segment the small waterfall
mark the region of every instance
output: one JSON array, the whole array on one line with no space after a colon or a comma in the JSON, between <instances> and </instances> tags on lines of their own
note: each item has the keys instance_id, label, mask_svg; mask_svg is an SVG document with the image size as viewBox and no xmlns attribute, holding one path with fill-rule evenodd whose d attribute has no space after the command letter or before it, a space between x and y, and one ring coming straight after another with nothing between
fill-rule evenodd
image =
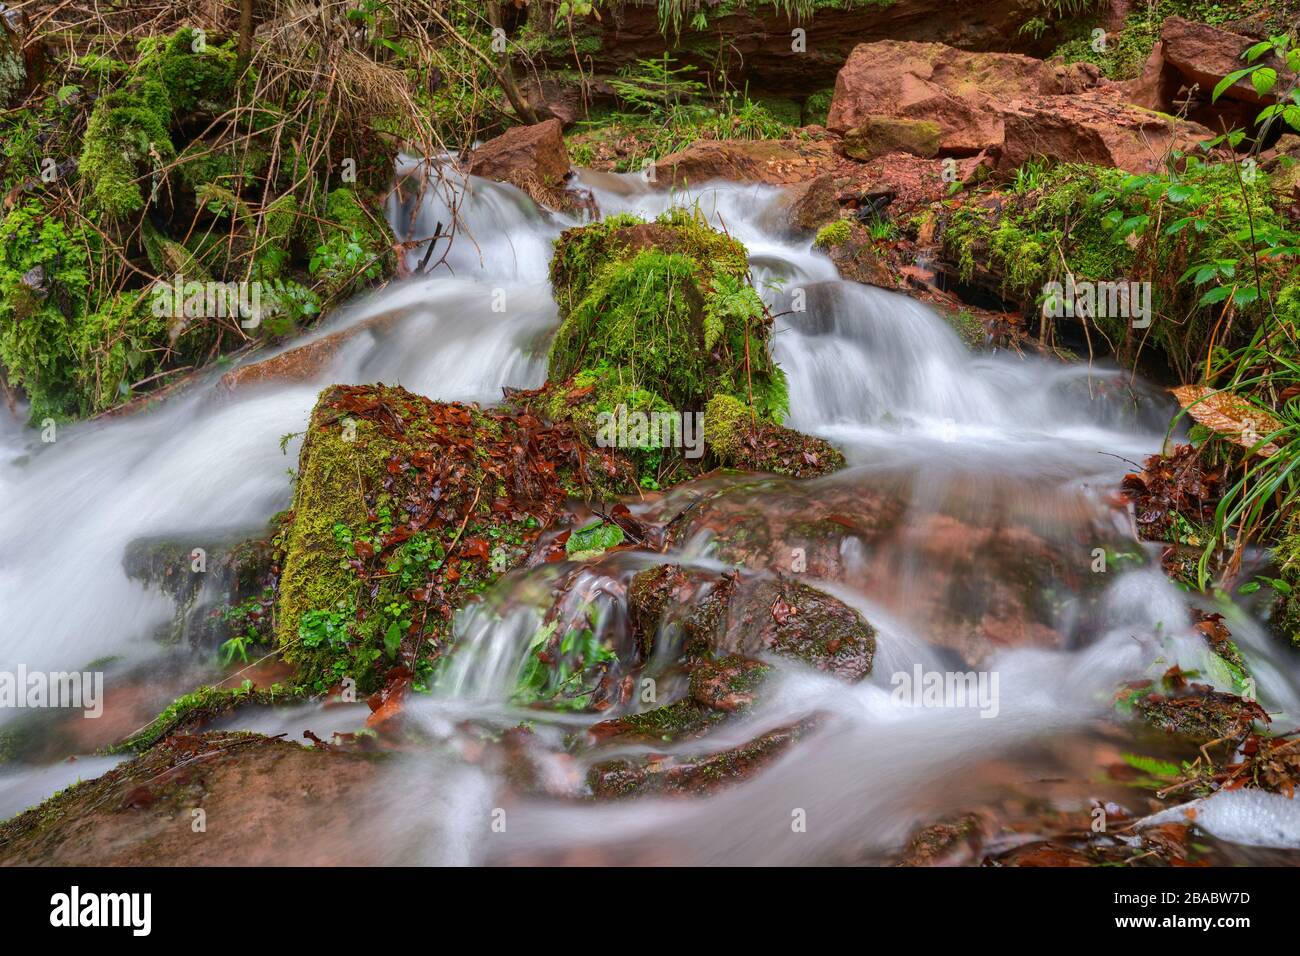
<instances>
[{"instance_id":1,"label":"small waterfall","mask_svg":"<svg viewBox=\"0 0 1300 956\"><path fill-rule=\"evenodd\" d=\"M508 862L582 846L619 859L743 863L789 863L871 859L898 845L914 826L1000 795L1008 772L1027 780L1059 772L1075 749L1099 746L1092 723L1109 712L1113 687L1154 664L1204 665L1204 646L1186 624L1188 597L1149 565L1086 581L1091 550L1123 538L1127 529L1103 498L1123 472L1162 445L1170 404L1124 372L1008 355L972 355L935 311L904 296L840 281L829 259L783 231L776 189L718 183L679 193L651 191L636 176L583 175L604 213L658 214L673 204L694 207L750 248L755 284L778 315L774 351L789 380L793 425L844 446L852 467L815 483L719 481L736 512L763 517L774 554L802 533L797 518L812 505L851 526L886 494L900 502L896 525L869 539L840 531L822 579L809 579L857 607L880 628L876 674L856 687L796 667L780 668L760 706L721 743L819 713L820 730L748 784L705 800L612 805L528 802L512 810L510 833L485 846L462 820L492 802L493 780L439 752L437 782L419 755L395 768L390 827L367 838L393 840L393 857ZM558 319L546 280L552 240L574 220L541 212L514 187L449 177L420 190L420 161L403 157L388 216L398 236L415 242L457 222L455 243L435 243L429 273L399 281L340 310L317 335L362 327L313 382L222 392L214 375L152 410L62 428L53 444L6 422L0 435L0 668L77 668L111 654L138 661L164 653L149 637L172 612L167 599L127 578L121 563L129 542L151 535L200 536L213 530L256 528L287 504L299 440L280 438L303 430L319 388L331 383L385 381L440 399L495 403L504 386L531 387L545 380L546 347ZM577 571L565 562L514 571L455 619L458 648L431 695L409 703L411 717L447 735L464 708L488 707L502 728L522 719L510 699L534 636L550 621L566 629L582 618L615 646L626 639L623 590L636 568L666 560L722 567L715 528L704 528L677 553L610 559ZM891 700L888 673L963 660L963 654L1002 676L1002 720L962 711L910 709ZM1296 669L1243 612L1230 622L1270 708L1294 713L1300 705ZM1002 613L1027 594L1046 605L1030 609L1058 644L985 640ZM600 716L524 714L560 750L566 733ZM1078 574L1059 581L1039 553L1072 565ZM791 838L791 809L808 813L808 835ZM425 263L427 248L416 242L406 255L410 269ZM669 514L682 503L675 492L654 505ZM936 635L957 625L967 629L946 644Z\"/></svg>"}]
</instances>

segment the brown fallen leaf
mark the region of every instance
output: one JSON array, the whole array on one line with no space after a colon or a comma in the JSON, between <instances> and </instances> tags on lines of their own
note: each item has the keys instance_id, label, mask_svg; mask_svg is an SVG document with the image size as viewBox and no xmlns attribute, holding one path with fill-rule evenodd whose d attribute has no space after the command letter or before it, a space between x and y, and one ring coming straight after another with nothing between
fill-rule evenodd
<instances>
[{"instance_id":1,"label":"brown fallen leaf","mask_svg":"<svg viewBox=\"0 0 1300 956\"><path fill-rule=\"evenodd\" d=\"M1263 437L1271 434L1283 427L1276 418L1234 394L1199 385L1185 385L1171 390L1181 405L1194 420L1239 445L1248 449L1257 445ZM1269 442L1256 449L1256 453L1264 457L1270 457L1280 451L1279 445Z\"/></svg>"}]
</instances>

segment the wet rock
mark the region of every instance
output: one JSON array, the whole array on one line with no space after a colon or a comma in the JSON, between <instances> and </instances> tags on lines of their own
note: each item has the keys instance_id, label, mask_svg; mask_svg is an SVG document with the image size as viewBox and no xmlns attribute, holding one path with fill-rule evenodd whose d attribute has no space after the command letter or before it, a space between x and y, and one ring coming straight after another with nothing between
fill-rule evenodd
<instances>
[{"instance_id":1,"label":"wet rock","mask_svg":"<svg viewBox=\"0 0 1300 956\"><path fill-rule=\"evenodd\" d=\"M902 855L894 865L901 867L916 867L954 865L968 862L972 854L972 846L978 843L983 836L984 821L979 814L970 813L952 822L941 822L924 827L912 837Z\"/></svg>"},{"instance_id":2,"label":"wet rock","mask_svg":"<svg viewBox=\"0 0 1300 956\"><path fill-rule=\"evenodd\" d=\"M1255 721L1269 722L1268 715L1259 704L1236 695L1211 690L1207 686L1192 684L1187 693L1176 696L1157 693L1142 694L1132 701L1133 709L1153 726L1169 734L1176 734L1202 743L1235 739L1246 735Z\"/></svg>"},{"instance_id":3,"label":"wet rock","mask_svg":"<svg viewBox=\"0 0 1300 956\"><path fill-rule=\"evenodd\" d=\"M758 687L770 669L769 664L736 655L702 662L691 670L689 687L692 700L705 707L730 713L747 708L753 704Z\"/></svg>"},{"instance_id":4,"label":"wet rock","mask_svg":"<svg viewBox=\"0 0 1300 956\"><path fill-rule=\"evenodd\" d=\"M786 218L787 228L791 234L798 235L810 234L839 217L840 209L833 175L826 171L803 183L790 187L782 204L782 210Z\"/></svg>"},{"instance_id":5,"label":"wet rock","mask_svg":"<svg viewBox=\"0 0 1300 956\"><path fill-rule=\"evenodd\" d=\"M623 798L648 795L669 796L697 796L706 795L747 779L777 759L791 747L807 729L806 725L794 725L766 732L740 747L700 756L660 756L642 760L615 760L599 763L589 770L588 781L594 796L601 799Z\"/></svg>"},{"instance_id":6,"label":"wet rock","mask_svg":"<svg viewBox=\"0 0 1300 956\"><path fill-rule=\"evenodd\" d=\"M643 712L610 719L594 725L588 731L591 739L598 743L629 743L633 742L668 743L703 736L727 718L727 712L702 704L690 697Z\"/></svg>"},{"instance_id":7,"label":"wet rock","mask_svg":"<svg viewBox=\"0 0 1300 956\"><path fill-rule=\"evenodd\" d=\"M570 175L571 164L563 139L561 122L557 119L550 119L537 124L514 127L479 147L470 156L468 167L472 175L515 185L541 205L554 210L566 210L577 207L579 200L576 194L566 191L565 185Z\"/></svg>"},{"instance_id":8,"label":"wet rock","mask_svg":"<svg viewBox=\"0 0 1300 956\"><path fill-rule=\"evenodd\" d=\"M843 148L846 155L859 161L869 161L891 153L900 152L931 159L939 154L941 140L941 130L938 124L930 120L897 118L886 116L871 116L845 134Z\"/></svg>"},{"instance_id":9,"label":"wet rock","mask_svg":"<svg viewBox=\"0 0 1300 956\"><path fill-rule=\"evenodd\" d=\"M0 826L0 865L128 866L185 865L271 865L359 863L358 854L367 844L353 839L344 844L344 833L364 822L378 757L306 748L287 741L238 732L175 736L96 779L78 783ZM204 811L205 831L194 831L195 810Z\"/></svg>"},{"instance_id":10,"label":"wet rock","mask_svg":"<svg viewBox=\"0 0 1300 956\"><path fill-rule=\"evenodd\" d=\"M253 386L272 383L281 384L307 383L316 380L328 367L343 347L364 332L377 329L392 323L397 317L395 312L372 317L306 343L289 348L271 357L242 364L223 375L219 381L219 387L228 393Z\"/></svg>"},{"instance_id":11,"label":"wet rock","mask_svg":"<svg viewBox=\"0 0 1300 956\"><path fill-rule=\"evenodd\" d=\"M1099 95L1091 96L1035 98L1011 104L1002 109L1003 135L996 169L1012 172L1033 158L1045 158L1061 163L1083 163L1120 168L1137 174L1159 170L1170 151L1188 152L1214 137L1212 131L1194 122L1136 108Z\"/></svg>"},{"instance_id":12,"label":"wet rock","mask_svg":"<svg viewBox=\"0 0 1300 956\"><path fill-rule=\"evenodd\" d=\"M825 253L832 260L843 279L888 289L897 288L897 278L866 227L857 221L841 220L824 228L818 235L814 244L817 249Z\"/></svg>"},{"instance_id":13,"label":"wet rock","mask_svg":"<svg viewBox=\"0 0 1300 956\"><path fill-rule=\"evenodd\" d=\"M935 122L939 128L938 150L951 155L971 155L1002 142L1001 106L1015 99L1077 92L1097 84L1095 68L1083 63L1069 67L1014 54L972 54L940 44L891 41L862 44L854 49L838 75L827 127L844 135L874 120L887 117Z\"/></svg>"},{"instance_id":14,"label":"wet rock","mask_svg":"<svg viewBox=\"0 0 1300 956\"><path fill-rule=\"evenodd\" d=\"M714 638L715 653L755 656L766 653L795 658L806 664L851 682L859 681L870 673L875 649L875 629L854 610L825 592L793 580L778 578L742 583L733 599L725 630Z\"/></svg>"},{"instance_id":15,"label":"wet rock","mask_svg":"<svg viewBox=\"0 0 1300 956\"><path fill-rule=\"evenodd\" d=\"M274 586L276 573L270 533L257 537L230 536L214 537L209 531L190 535L176 534L135 539L125 547L122 565L127 577L168 596L175 607L175 616L155 637L165 644L185 640L192 644L210 646L228 635L228 629L218 613L223 608L237 604Z\"/></svg>"},{"instance_id":16,"label":"wet rock","mask_svg":"<svg viewBox=\"0 0 1300 956\"><path fill-rule=\"evenodd\" d=\"M628 590L628 603L629 623L643 659L648 659L652 650L660 623L671 606L687 603L695 588L695 583L679 565L665 564L636 574Z\"/></svg>"},{"instance_id":17,"label":"wet rock","mask_svg":"<svg viewBox=\"0 0 1300 956\"><path fill-rule=\"evenodd\" d=\"M834 155L829 140L699 140L681 150L658 159L653 163L654 181L660 188L686 188L719 179L775 185L788 185L806 182L831 168L834 163Z\"/></svg>"},{"instance_id":18,"label":"wet rock","mask_svg":"<svg viewBox=\"0 0 1300 956\"><path fill-rule=\"evenodd\" d=\"M710 555L732 566L788 572L802 572L826 580L843 580L848 573L849 556L891 536L904 512L901 499L884 491L845 484L820 482L805 487L791 481L776 478L697 488L698 497L686 511L674 517L670 526L670 544L674 547L709 547Z\"/></svg>"},{"instance_id":19,"label":"wet rock","mask_svg":"<svg viewBox=\"0 0 1300 956\"><path fill-rule=\"evenodd\" d=\"M635 614L643 633L649 631L650 608L657 604L674 613L670 619L680 625L682 649L688 659L724 658L726 664L713 663L710 670L693 676L692 692L699 699L726 699L722 687L729 686L738 694L746 694L745 678L753 676L753 668L732 656L751 659L770 654L792 658L848 681L859 681L870 672L875 648L875 630L857 612L829 594L805 584L780 577L747 579L734 574L713 575L699 570L669 572L661 568L643 572L634 581L629 593L652 596ZM687 594L685 581L691 582L690 606L682 610L673 606ZM739 698L723 709L733 709L740 704Z\"/></svg>"}]
</instances>

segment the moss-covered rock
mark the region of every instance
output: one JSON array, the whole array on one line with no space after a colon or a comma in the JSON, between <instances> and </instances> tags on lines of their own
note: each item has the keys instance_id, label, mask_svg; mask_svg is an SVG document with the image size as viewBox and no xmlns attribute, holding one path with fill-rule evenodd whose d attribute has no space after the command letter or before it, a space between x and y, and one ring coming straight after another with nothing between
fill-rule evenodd
<instances>
[{"instance_id":1,"label":"moss-covered rock","mask_svg":"<svg viewBox=\"0 0 1300 956\"><path fill-rule=\"evenodd\" d=\"M844 455L823 439L807 435L760 418L740 400L731 395L719 394L710 400L704 411L705 443L715 461L725 466L742 470L779 474L799 478L813 477L826 474L845 466Z\"/></svg>"},{"instance_id":2,"label":"moss-covered rock","mask_svg":"<svg viewBox=\"0 0 1300 956\"><path fill-rule=\"evenodd\" d=\"M851 158L865 162L893 152L901 152L931 159L938 154L941 140L941 130L939 124L932 121L880 116L870 118L845 134L843 145L844 153Z\"/></svg>"},{"instance_id":3,"label":"moss-covered rock","mask_svg":"<svg viewBox=\"0 0 1300 956\"><path fill-rule=\"evenodd\" d=\"M563 233L550 268L553 288L563 320L549 351L549 381L545 389L516 397L554 420L572 422L603 447L619 447L632 462L644 487L662 487L719 465L803 476L822 474L842 466L844 458L823 440L800 435L780 426L789 404L784 376L769 354L772 319L748 279L748 257L742 244L711 228L696 214L677 208L651 223L625 214ZM643 433L625 425L638 413L646 419L667 417L681 423L669 439L655 427ZM686 418L704 431L702 436L687 433ZM702 447L691 447L692 437L702 437Z\"/></svg>"},{"instance_id":4,"label":"moss-covered rock","mask_svg":"<svg viewBox=\"0 0 1300 956\"><path fill-rule=\"evenodd\" d=\"M1241 235L1277 235L1283 220L1271 206L1268 176L1242 182L1233 164L1187 156L1182 170L1132 176L1121 170L1080 164L1026 165L1009 188L992 192L976 191L944 207L938 230L947 267L959 282L987 297L1020 304L1030 327L1039 325L1044 310L1068 323L1085 325L1093 351L1099 354L1110 352L1129 365L1144 351L1160 351L1180 381L1197 380L1196 368L1236 277L1253 273L1253 261L1240 240ZM1091 283L1144 284L1147 314L1126 314L1098 295L1096 313L1083 322L1081 314L1088 306L1066 310L1065 297L1048 291L1072 278L1076 288ZM1264 300L1284 302L1289 271L1262 260L1262 299L1245 292L1237 306L1241 317L1233 324L1234 344L1246 340L1263 313ZM1203 300L1213 290L1220 298Z\"/></svg>"},{"instance_id":5,"label":"moss-covered rock","mask_svg":"<svg viewBox=\"0 0 1300 956\"><path fill-rule=\"evenodd\" d=\"M571 426L545 424L526 412L496 413L465 405L437 403L404 390L382 386L334 386L320 395L302 448L292 513L281 536L283 556L276 620L276 642L308 688L325 689L350 676L363 688L375 687L385 670L401 664L421 683L443 651L453 610L526 557L540 532L555 521L569 495L581 495L596 469L616 470L601 451L584 451Z\"/></svg>"},{"instance_id":6,"label":"moss-covered rock","mask_svg":"<svg viewBox=\"0 0 1300 956\"><path fill-rule=\"evenodd\" d=\"M700 217L683 210L673 210L651 223L623 215L563 233L550 268L553 287L563 320L549 351L549 377L559 381L603 363L625 372L633 387L651 389L678 410L699 410L718 392L744 396L751 386L759 413L769 418L783 415L787 401L784 379L768 352L771 323L756 292L747 284L748 260L743 244L710 228Z\"/></svg>"}]
</instances>

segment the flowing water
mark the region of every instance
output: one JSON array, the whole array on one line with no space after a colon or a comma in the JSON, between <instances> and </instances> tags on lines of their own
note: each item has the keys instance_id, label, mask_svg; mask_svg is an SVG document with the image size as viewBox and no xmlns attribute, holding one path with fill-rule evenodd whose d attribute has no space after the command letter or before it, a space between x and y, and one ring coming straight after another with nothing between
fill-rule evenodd
<instances>
[{"instance_id":1,"label":"flowing water","mask_svg":"<svg viewBox=\"0 0 1300 956\"><path fill-rule=\"evenodd\" d=\"M1146 812L1133 791L1096 781L1101 767L1138 745L1108 717L1117 684L1178 665L1215 676L1203 641L1189 628L1189 597L1168 581L1109 498L1123 474L1162 445L1171 406L1158 392L1114 369L970 352L932 309L899 295L839 280L830 260L782 232L775 189L720 183L681 195L650 191L633 176L587 175L602 212L658 213L674 203L694 206L749 247L755 283L778 315L774 351L790 382L791 426L824 436L846 451L848 469L811 483L710 478L711 501L667 555L621 551L580 570L564 562L513 572L455 621L460 650L432 694L412 701L406 714L435 743L399 757L383 771L385 806L354 844L366 859L417 862L885 862L914 828L958 811L987 808L1011 820L1044 803L1086 812L1089 799L1107 799ZM81 669L96 661L112 675L147 667L172 676L149 689L153 711L212 669L154 638L175 612L170 598L127 577L122 558L134 541L155 536L197 542L256 529L288 504L299 437L320 387L333 382L387 382L440 399L495 403L504 388L542 384L548 338L558 322L546 277L552 239L571 221L541 212L510 186L446 180L388 210L399 236L428 236L458 208L462 228L432 273L397 283L338 312L318 334L365 323L314 383L220 391L214 375L146 413L64 427L53 443L6 420L0 431L0 669ZM713 752L816 715L815 729L749 782L704 798L595 804L581 799L588 751L564 746L601 715L551 715L508 703L531 636L547 614L574 619L596 605L602 638L627 640L621 612L630 575L663 560L715 569L744 564L746 576L779 571L797 546L807 559L805 578L855 607L880 630L874 674L857 686L784 662L753 712L700 742L623 747L618 756ZM501 775L450 744L468 723L501 730L529 720L540 743L533 762L551 798L510 798ZM1245 609L1225 609L1276 729L1291 729L1300 704L1300 672ZM894 675L922 670L997 675L993 708L913 707L893 695ZM0 771L0 817L16 811L74 779L103 772L107 757L57 764L49 754ZM1216 810L1225 840L1276 847L1300 831L1293 809L1268 805ZM329 714L312 706L232 720L232 725L300 736L360 725L364 707ZM643 517L663 520L693 505L699 486L633 505ZM762 544L738 551L736 529L759 522ZM1136 556L1094 572L1097 548ZM881 501L894 510L881 532Z\"/></svg>"}]
</instances>

